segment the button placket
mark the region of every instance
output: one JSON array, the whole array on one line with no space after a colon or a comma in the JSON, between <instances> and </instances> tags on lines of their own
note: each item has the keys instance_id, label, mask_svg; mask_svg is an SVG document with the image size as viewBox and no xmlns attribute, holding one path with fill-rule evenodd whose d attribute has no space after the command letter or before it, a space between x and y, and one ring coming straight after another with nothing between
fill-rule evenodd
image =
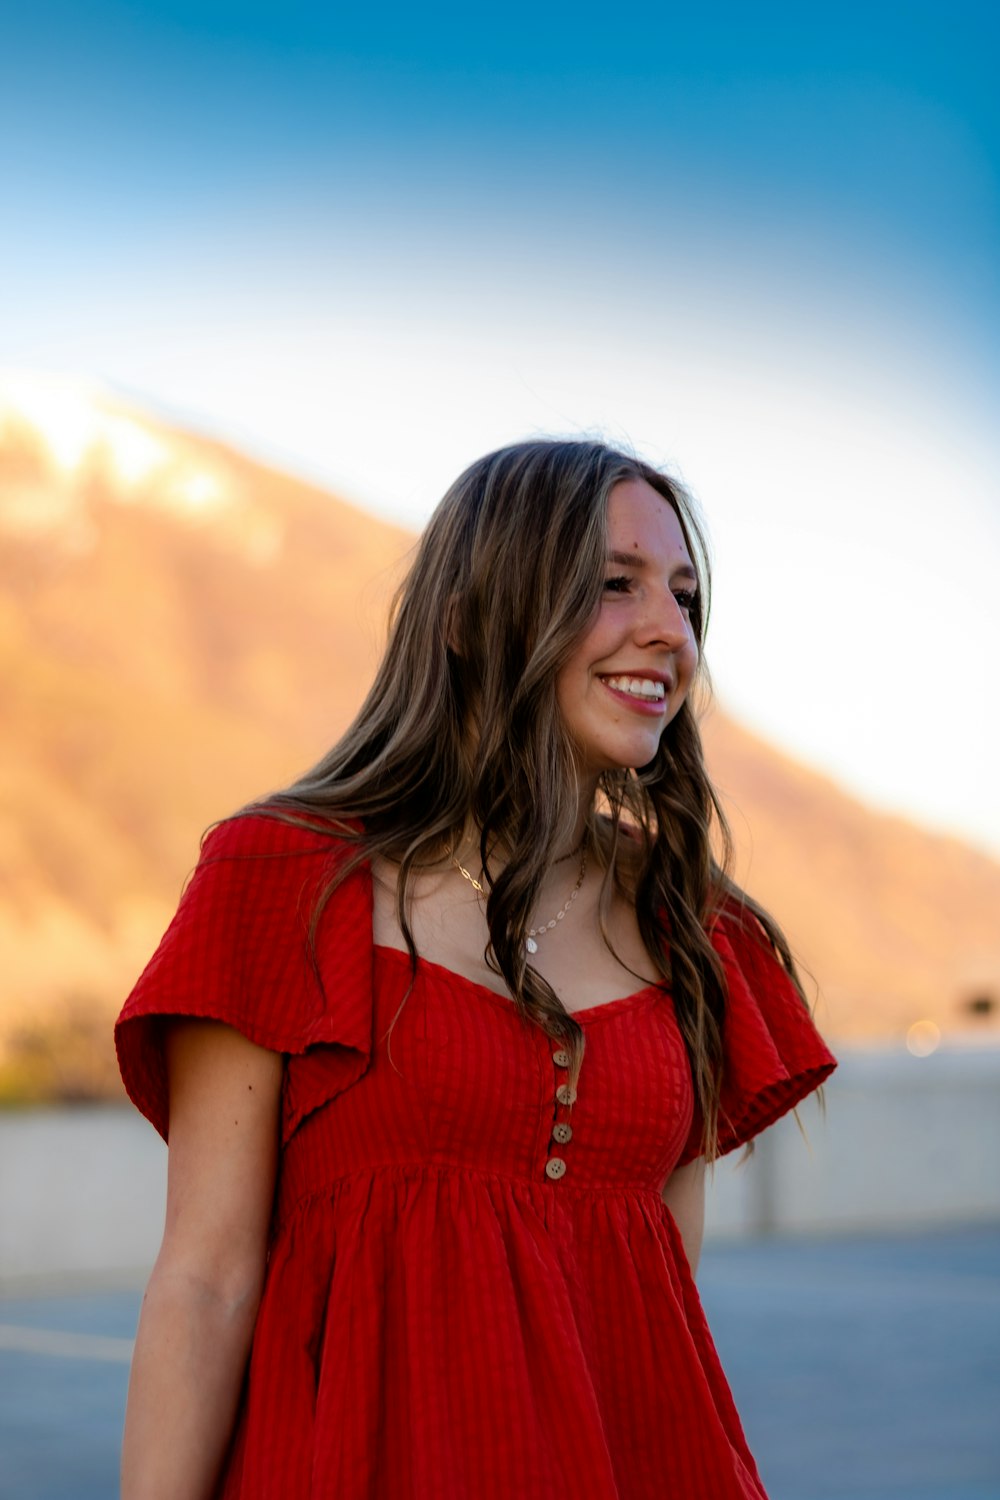
<instances>
[{"instance_id":1,"label":"button placket","mask_svg":"<svg viewBox=\"0 0 1000 1500\"><path fill-rule=\"evenodd\" d=\"M565 1158L557 1155L551 1155L547 1158L544 1169L547 1179L553 1182L561 1180L568 1170ZM552 1128L550 1145L564 1146L572 1139L573 1129L567 1121L557 1119ZM555 1099L558 1113L559 1107L570 1108L577 1096L577 1091L564 1082L557 1085L555 1092ZM553 1066L560 1071L568 1068L571 1060L569 1052L564 1047L557 1047L550 1053Z\"/></svg>"}]
</instances>

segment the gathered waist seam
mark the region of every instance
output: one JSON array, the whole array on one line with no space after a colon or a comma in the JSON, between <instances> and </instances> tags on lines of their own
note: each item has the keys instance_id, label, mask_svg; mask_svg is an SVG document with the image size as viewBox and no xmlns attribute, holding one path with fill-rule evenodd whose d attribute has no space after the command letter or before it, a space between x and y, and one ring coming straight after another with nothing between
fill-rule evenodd
<instances>
[{"instance_id":1,"label":"gathered waist seam","mask_svg":"<svg viewBox=\"0 0 1000 1500\"><path fill-rule=\"evenodd\" d=\"M326 1197L345 1182L370 1175L461 1176L513 1186L527 1187L555 1200L567 1197L602 1197L643 1199L662 1204L660 1192L655 1188L609 1183L568 1183L563 1179L556 1183L534 1179L521 1174L507 1174L454 1164L392 1161L383 1163L373 1163L341 1173L312 1188L306 1190L288 1203L282 1203L280 1184L276 1200L273 1234L277 1234L290 1218L317 1199Z\"/></svg>"}]
</instances>

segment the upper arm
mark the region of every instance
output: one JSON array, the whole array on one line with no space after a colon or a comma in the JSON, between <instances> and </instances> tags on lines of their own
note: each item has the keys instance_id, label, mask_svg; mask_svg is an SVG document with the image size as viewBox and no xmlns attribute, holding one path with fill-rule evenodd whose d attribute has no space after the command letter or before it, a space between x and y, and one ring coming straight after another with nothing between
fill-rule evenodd
<instances>
[{"instance_id":1,"label":"upper arm","mask_svg":"<svg viewBox=\"0 0 1000 1500\"><path fill-rule=\"evenodd\" d=\"M277 1167L283 1056L258 1046L226 1024L202 1020L183 1020L168 1024L164 1043L169 1085L169 1138L166 1222L162 1254L171 1265L236 1296L242 1295L263 1272Z\"/></svg>"},{"instance_id":2,"label":"upper arm","mask_svg":"<svg viewBox=\"0 0 1000 1500\"><path fill-rule=\"evenodd\" d=\"M663 1189L661 1195L679 1230L693 1275L697 1269L703 1237L705 1210L705 1158L700 1156L673 1171Z\"/></svg>"}]
</instances>

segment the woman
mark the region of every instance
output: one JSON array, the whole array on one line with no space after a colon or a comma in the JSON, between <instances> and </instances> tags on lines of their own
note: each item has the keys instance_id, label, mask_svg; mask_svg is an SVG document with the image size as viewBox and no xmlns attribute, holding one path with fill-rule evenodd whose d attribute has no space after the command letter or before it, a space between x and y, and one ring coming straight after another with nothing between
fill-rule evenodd
<instances>
[{"instance_id":1,"label":"woman","mask_svg":"<svg viewBox=\"0 0 1000 1500\"><path fill-rule=\"evenodd\" d=\"M474 463L435 512L396 604L388 648L367 701L345 736L301 782L214 828L173 923L122 1012L116 1032L123 1075L134 1102L170 1138L167 1228L140 1318L122 1454L125 1500L203 1496L514 1500L565 1492L581 1500L763 1496L693 1285L702 1228L705 1161L744 1142L816 1088L835 1064L812 1026L783 937L712 856L712 823L726 849L724 822L704 770L691 695L701 664L707 588L702 540L684 492L655 469L594 442L527 442Z\"/></svg>"}]
</instances>

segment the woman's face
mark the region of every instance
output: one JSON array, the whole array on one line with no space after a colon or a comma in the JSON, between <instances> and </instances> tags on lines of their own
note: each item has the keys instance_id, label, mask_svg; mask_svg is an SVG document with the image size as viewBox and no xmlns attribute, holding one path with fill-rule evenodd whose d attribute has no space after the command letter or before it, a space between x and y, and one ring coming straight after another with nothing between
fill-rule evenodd
<instances>
[{"instance_id":1,"label":"woman's face","mask_svg":"<svg viewBox=\"0 0 1000 1500\"><path fill-rule=\"evenodd\" d=\"M662 732L683 705L697 666L698 649L691 618L698 580L676 512L668 502L642 478L617 483L609 496L607 557L604 588L598 614L555 679L557 702L565 725L577 749L582 775L594 779L605 770L643 767L655 757Z\"/></svg>"}]
</instances>

